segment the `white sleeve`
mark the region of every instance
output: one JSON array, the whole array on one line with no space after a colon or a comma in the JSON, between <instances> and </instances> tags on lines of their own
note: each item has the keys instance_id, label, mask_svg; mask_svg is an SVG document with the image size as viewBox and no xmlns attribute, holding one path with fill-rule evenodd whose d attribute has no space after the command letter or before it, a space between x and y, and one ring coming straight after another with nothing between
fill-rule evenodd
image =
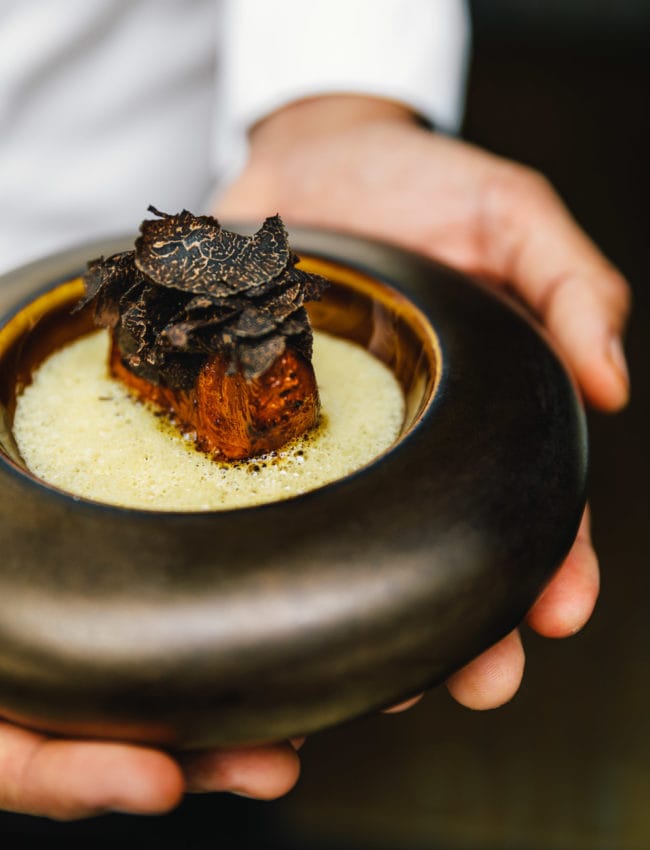
<instances>
[{"instance_id":1,"label":"white sleeve","mask_svg":"<svg viewBox=\"0 0 650 850\"><path fill-rule=\"evenodd\" d=\"M457 132L461 121L470 34L469 15L466 0L224 0L219 75L216 109L215 163L218 176L230 175L243 164L246 154L248 129L259 119L291 101L319 94L351 92L397 100L408 105L443 131Z\"/></svg>"}]
</instances>

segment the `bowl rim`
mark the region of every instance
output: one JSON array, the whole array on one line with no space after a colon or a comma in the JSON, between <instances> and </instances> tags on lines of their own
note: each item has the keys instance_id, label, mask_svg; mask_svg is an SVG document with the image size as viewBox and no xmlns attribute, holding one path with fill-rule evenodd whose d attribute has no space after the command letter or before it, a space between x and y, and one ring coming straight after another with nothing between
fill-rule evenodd
<instances>
[{"instance_id":1,"label":"bowl rim","mask_svg":"<svg viewBox=\"0 0 650 850\"><path fill-rule=\"evenodd\" d=\"M438 336L428 316L392 282L366 270L342 263L338 259L301 251L301 261L316 267L318 274L336 273L334 285L343 289L348 288L383 304L391 304L396 313L422 340L427 339L429 349L426 355L430 362L433 381L423 394L419 410L409 423L404 425L396 439L375 457L341 477L279 500L229 508L192 509L187 510L125 506L77 494L57 486L31 472L27 464L16 461L0 442L0 467L61 499L75 504L125 513L162 515L169 518L179 515L227 514L233 511L246 511L263 508L276 501L289 502L326 488L335 487L341 481L371 468L408 439L413 431L420 427L428 415L439 388L444 379L445 364ZM5 334L9 335L11 344L12 325L29 309L61 290L77 290L86 266L80 266L60 275L51 282L47 282L12 305L8 311L0 314L0 350ZM77 295L73 292L68 298L63 292L60 300L49 309L59 308L69 299L71 303ZM28 334L34 326L28 317L26 322ZM46 259L32 265L39 271ZM49 312L45 305L43 312L38 314L37 320ZM14 337L22 332L20 326ZM19 269L13 276L21 274Z\"/></svg>"}]
</instances>

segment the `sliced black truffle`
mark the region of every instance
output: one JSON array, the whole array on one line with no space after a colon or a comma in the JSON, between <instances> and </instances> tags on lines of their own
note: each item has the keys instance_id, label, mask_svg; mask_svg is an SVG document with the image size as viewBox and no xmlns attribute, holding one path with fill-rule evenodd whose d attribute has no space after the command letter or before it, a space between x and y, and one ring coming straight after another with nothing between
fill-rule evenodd
<instances>
[{"instance_id":1,"label":"sliced black truffle","mask_svg":"<svg viewBox=\"0 0 650 850\"><path fill-rule=\"evenodd\" d=\"M233 459L267 452L317 424L319 399L311 361L313 335L304 303L319 298L329 281L296 267L299 259L290 249L286 230L278 215L266 219L259 231L250 237L230 232L211 216L195 216L185 210L174 216L149 208L158 218L144 221L133 251L91 261L85 278L86 293L79 306L93 306L96 323L110 329L112 337L110 370L142 398L166 410L186 430L197 434L197 445L214 454Z\"/></svg>"},{"instance_id":2,"label":"sliced black truffle","mask_svg":"<svg viewBox=\"0 0 650 850\"><path fill-rule=\"evenodd\" d=\"M116 329L127 365L136 374L167 385L178 376L178 357L185 354L200 355L193 360L198 372L207 356L218 353L228 357L231 369L240 369L248 381L262 375L283 351L288 337L300 335L299 347L309 351L311 330L301 317L298 323L290 321L307 301L319 298L329 281L294 267L299 259L289 248L287 232L279 216L269 217L252 237L229 232L212 216L195 216L185 210L174 216L149 208L159 219L144 221L133 251L91 261L86 276L86 295L81 304L94 303L97 324ZM183 368L184 384L193 377Z\"/></svg>"}]
</instances>

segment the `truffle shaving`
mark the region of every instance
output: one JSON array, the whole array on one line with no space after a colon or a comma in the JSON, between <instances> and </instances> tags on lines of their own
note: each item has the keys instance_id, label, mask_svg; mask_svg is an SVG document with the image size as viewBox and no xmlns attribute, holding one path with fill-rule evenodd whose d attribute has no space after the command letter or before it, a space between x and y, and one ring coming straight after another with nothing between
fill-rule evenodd
<instances>
[{"instance_id":1,"label":"truffle shaving","mask_svg":"<svg viewBox=\"0 0 650 850\"><path fill-rule=\"evenodd\" d=\"M96 323L111 329L113 338L112 371L142 396L167 410L194 431L199 418L210 434L197 437L198 444L217 455L240 457L255 444L257 453L276 445L277 439L263 439L271 427L245 412L245 396L251 409L273 410L284 441L297 430L313 426L318 417L318 395L311 367L312 333L304 303L319 298L330 282L296 267L299 258L289 247L286 229L279 215L267 218L257 232L250 237L228 231L212 216L195 216L186 210L174 216L148 207L158 218L144 221L133 251L91 261L85 277L86 292L78 307L92 305ZM249 448L224 449L222 436L230 427L248 435ZM227 378L237 378L238 403L223 400L229 391ZM210 412L191 413L199 389ZM243 416L247 423L235 426L228 416ZM205 387L222 397L222 410ZM293 429L288 419L303 407ZM283 391L282 402L272 398L273 393Z\"/></svg>"}]
</instances>

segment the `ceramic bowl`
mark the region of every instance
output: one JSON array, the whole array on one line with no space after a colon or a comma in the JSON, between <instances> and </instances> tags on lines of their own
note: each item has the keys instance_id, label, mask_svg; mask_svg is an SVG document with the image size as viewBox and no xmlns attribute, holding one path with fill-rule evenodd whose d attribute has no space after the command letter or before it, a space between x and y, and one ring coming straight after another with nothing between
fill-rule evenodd
<instances>
[{"instance_id":1,"label":"ceramic bowl","mask_svg":"<svg viewBox=\"0 0 650 850\"><path fill-rule=\"evenodd\" d=\"M311 269L330 276L334 286L312 312L314 324L362 344L391 367L404 389L408 412L397 444L370 465L337 482L290 500L223 512L181 513L121 509L74 497L38 481L24 466L11 435L15 397L48 352L89 328L88 316L70 316L86 260L130 248L133 239L98 242L33 264L4 277L0 290L0 715L51 732L144 741L179 748L259 742L307 733L398 702L440 681L516 627L564 558L574 539L584 505L586 466L586 424L572 382L544 336L522 311L474 281L421 257L393 247L338 234L295 230L291 244Z\"/></svg>"}]
</instances>

